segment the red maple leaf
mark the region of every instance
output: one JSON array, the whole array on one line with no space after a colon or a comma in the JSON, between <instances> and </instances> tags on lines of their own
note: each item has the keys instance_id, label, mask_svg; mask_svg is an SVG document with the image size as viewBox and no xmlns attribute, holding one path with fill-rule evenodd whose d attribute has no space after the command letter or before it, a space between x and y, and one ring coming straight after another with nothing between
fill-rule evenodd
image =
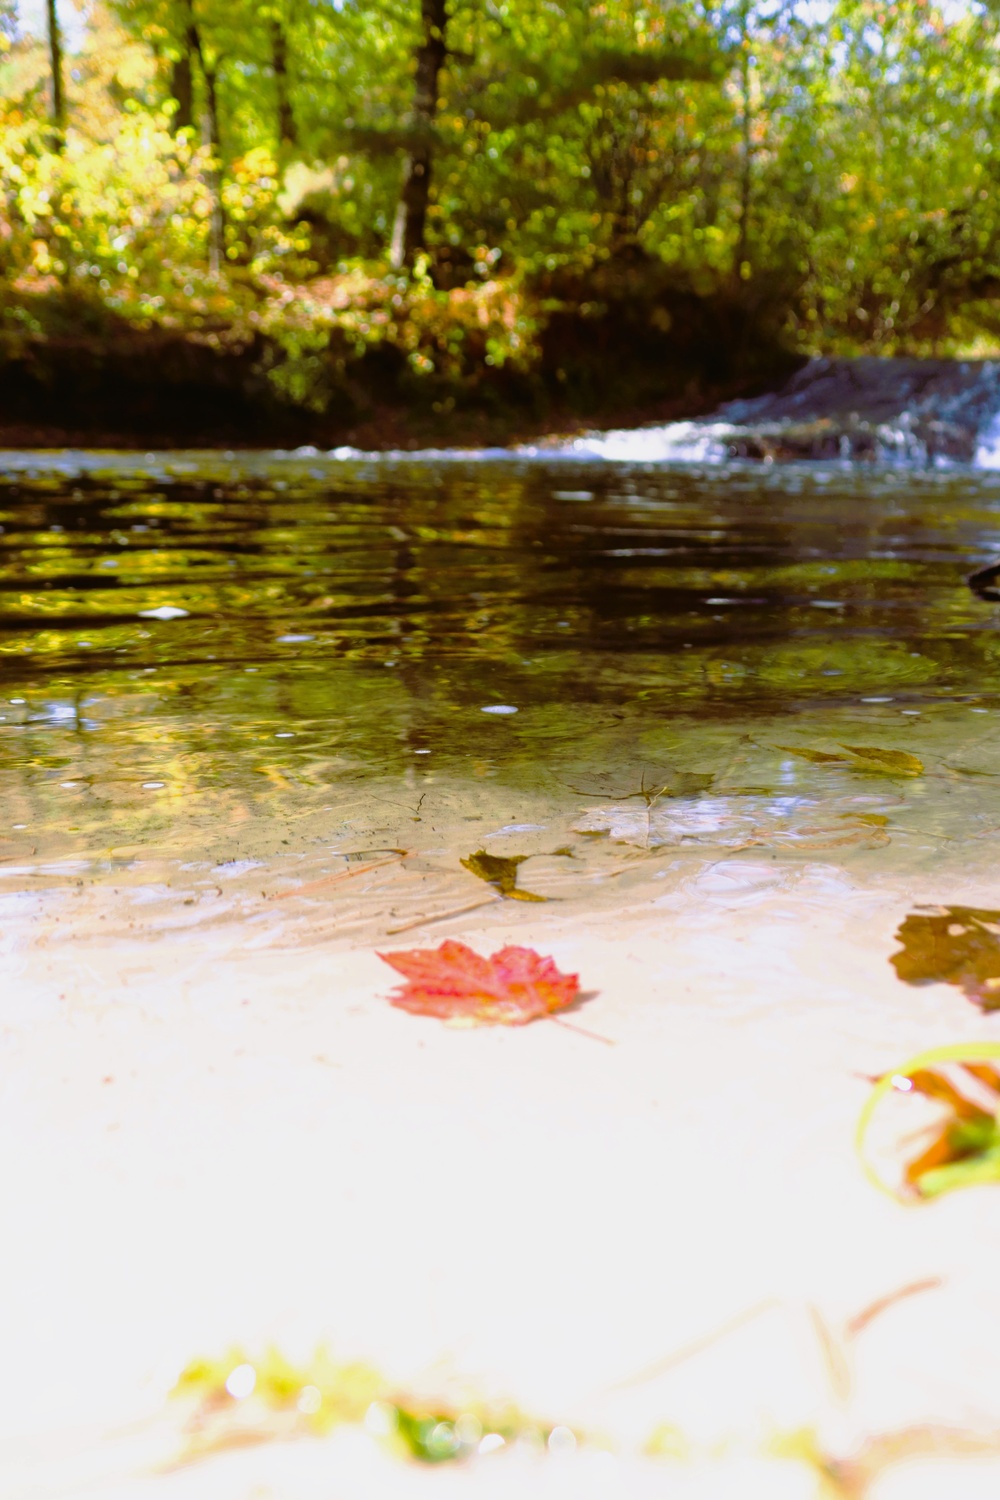
<instances>
[{"instance_id":1,"label":"red maple leaf","mask_svg":"<svg viewBox=\"0 0 1000 1500\"><path fill-rule=\"evenodd\" d=\"M540 956L534 949L507 945L487 959L460 942L448 939L432 950L406 950L378 955L408 981L389 997L392 1005L417 1014L432 1015L456 1024L471 1025L485 1023L521 1025L569 1005L579 993L579 976L560 973L552 959Z\"/></svg>"}]
</instances>

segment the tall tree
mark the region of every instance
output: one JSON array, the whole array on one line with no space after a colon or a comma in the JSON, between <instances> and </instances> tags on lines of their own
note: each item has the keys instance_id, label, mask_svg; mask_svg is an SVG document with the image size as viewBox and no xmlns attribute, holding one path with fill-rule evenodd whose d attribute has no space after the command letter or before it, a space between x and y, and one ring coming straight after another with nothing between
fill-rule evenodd
<instances>
[{"instance_id":1,"label":"tall tree","mask_svg":"<svg viewBox=\"0 0 1000 1500\"><path fill-rule=\"evenodd\" d=\"M269 21L272 68L275 86L276 110L279 144L294 144L297 139L296 123L291 100L288 61L288 37L283 19L280 14L273 13Z\"/></svg>"},{"instance_id":2,"label":"tall tree","mask_svg":"<svg viewBox=\"0 0 1000 1500\"><path fill-rule=\"evenodd\" d=\"M50 66L51 94L50 103L51 111L50 115L57 142L61 142L66 120L63 68L63 50L60 24L55 0L46 0L47 31Z\"/></svg>"},{"instance_id":3,"label":"tall tree","mask_svg":"<svg viewBox=\"0 0 1000 1500\"><path fill-rule=\"evenodd\" d=\"M740 146L738 235L734 259L735 276L738 280L749 272L751 214L753 205L754 123L752 38L750 31L750 6L747 0L742 0L736 14L739 57L738 70L740 101Z\"/></svg>"},{"instance_id":4,"label":"tall tree","mask_svg":"<svg viewBox=\"0 0 1000 1500\"><path fill-rule=\"evenodd\" d=\"M421 37L415 52L414 92L409 124L412 134L412 142L405 159L402 187L394 221L390 251L390 264L397 268L410 263L418 252L424 248L433 159L433 130L438 104L439 77L448 54L447 36L448 14L447 0L421 0Z\"/></svg>"},{"instance_id":5,"label":"tall tree","mask_svg":"<svg viewBox=\"0 0 1000 1500\"><path fill-rule=\"evenodd\" d=\"M179 43L181 49L180 53L173 61L171 69L170 92L177 105L173 118L173 128L175 133L192 128L194 124L194 71L192 54L188 37L184 36Z\"/></svg>"},{"instance_id":6,"label":"tall tree","mask_svg":"<svg viewBox=\"0 0 1000 1500\"><path fill-rule=\"evenodd\" d=\"M178 106L174 116L174 127L176 131L193 126L195 119L195 70L201 76L201 132L203 144L209 148L210 161L204 176L211 198L211 214L209 228L209 258L211 270L216 274L221 266L224 249L225 225L222 199L221 152L218 89L219 52L206 43L204 23L196 0L168 0L164 20L179 55L172 68L171 87Z\"/></svg>"},{"instance_id":7,"label":"tall tree","mask_svg":"<svg viewBox=\"0 0 1000 1500\"><path fill-rule=\"evenodd\" d=\"M200 27L195 17L194 8L189 6L189 32L193 52L199 61L204 87L203 140L210 152L210 164L205 174L211 197L211 214L209 230L209 254L210 270L217 275L220 269L224 252L225 222L222 198L221 148L218 100L218 59L208 60Z\"/></svg>"}]
</instances>

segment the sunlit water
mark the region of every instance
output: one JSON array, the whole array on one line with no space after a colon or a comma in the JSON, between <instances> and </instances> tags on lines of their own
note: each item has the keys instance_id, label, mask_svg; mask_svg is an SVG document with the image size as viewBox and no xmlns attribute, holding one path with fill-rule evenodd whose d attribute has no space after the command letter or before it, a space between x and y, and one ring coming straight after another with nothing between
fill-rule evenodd
<instances>
[{"instance_id":1,"label":"sunlit water","mask_svg":"<svg viewBox=\"0 0 1000 1500\"><path fill-rule=\"evenodd\" d=\"M122 893L121 924L185 925L240 914L272 936L401 930L493 894L457 862L478 847L533 855L520 884L566 901L624 900L633 882L722 855L929 867L944 858L990 860L1000 765L1000 615L966 588L965 575L1000 552L1000 478L989 473L529 461L446 463L261 455L33 455L7 455L0 467L0 729L3 733L3 903L27 913L43 888L72 915L73 897L90 889ZM925 761L926 776L892 778L791 757L786 746L837 752L842 744L904 749ZM372 861L388 861L378 879L336 882L288 902L299 886ZM888 819L874 845L857 818Z\"/></svg>"}]
</instances>

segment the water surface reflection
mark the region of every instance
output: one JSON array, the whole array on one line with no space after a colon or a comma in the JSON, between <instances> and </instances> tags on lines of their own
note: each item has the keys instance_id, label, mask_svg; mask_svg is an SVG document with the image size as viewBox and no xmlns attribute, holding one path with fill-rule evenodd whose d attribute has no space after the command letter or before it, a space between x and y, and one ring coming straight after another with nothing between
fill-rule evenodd
<instances>
[{"instance_id":1,"label":"water surface reflection","mask_svg":"<svg viewBox=\"0 0 1000 1500\"><path fill-rule=\"evenodd\" d=\"M383 462L194 454L6 456L0 482L0 716L8 869L49 856L134 857L136 852L261 860L313 841L396 846L402 822L425 822L428 790L454 798L454 819L477 821L475 786L490 787L488 821L546 824L550 809L683 773L720 775L743 743L744 779L844 793L834 771L746 760L789 738L863 738L992 769L993 719L1000 681L997 611L969 593L964 576L1000 550L1000 483L989 474L740 467L701 470L555 463ZM375 793L394 815L350 814Z\"/></svg>"}]
</instances>

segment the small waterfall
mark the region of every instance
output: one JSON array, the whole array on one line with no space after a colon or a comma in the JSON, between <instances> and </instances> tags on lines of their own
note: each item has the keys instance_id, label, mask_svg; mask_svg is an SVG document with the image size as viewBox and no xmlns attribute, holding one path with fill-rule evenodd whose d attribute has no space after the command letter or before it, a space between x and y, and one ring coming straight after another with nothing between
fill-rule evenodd
<instances>
[{"instance_id":1,"label":"small waterfall","mask_svg":"<svg viewBox=\"0 0 1000 1500\"><path fill-rule=\"evenodd\" d=\"M711 463L732 460L774 462L831 460L922 467L969 465L982 469L1000 469L1000 362L863 358L809 360L779 391L726 404L705 418L657 426L592 433L563 443L519 448L522 455L631 462Z\"/></svg>"},{"instance_id":2,"label":"small waterfall","mask_svg":"<svg viewBox=\"0 0 1000 1500\"><path fill-rule=\"evenodd\" d=\"M570 439L554 439L507 448L439 449L369 452L349 447L332 448L325 456L342 460L469 461L527 459L711 465L731 461L770 463L814 461L889 465L917 468L960 466L1000 471L1000 360L978 361L862 357L809 360L778 390L755 397L728 402L704 417L658 425L590 432ZM319 457L319 450L308 446L294 451L298 458Z\"/></svg>"},{"instance_id":3,"label":"small waterfall","mask_svg":"<svg viewBox=\"0 0 1000 1500\"><path fill-rule=\"evenodd\" d=\"M723 461L729 456L732 427L724 422L695 420L633 429L618 429L590 434L556 445L524 446L517 451L525 456L564 457L585 460L644 462L710 463Z\"/></svg>"},{"instance_id":4,"label":"small waterfall","mask_svg":"<svg viewBox=\"0 0 1000 1500\"><path fill-rule=\"evenodd\" d=\"M973 460L973 467L986 470L1000 470L1000 409L991 420L980 432Z\"/></svg>"}]
</instances>

